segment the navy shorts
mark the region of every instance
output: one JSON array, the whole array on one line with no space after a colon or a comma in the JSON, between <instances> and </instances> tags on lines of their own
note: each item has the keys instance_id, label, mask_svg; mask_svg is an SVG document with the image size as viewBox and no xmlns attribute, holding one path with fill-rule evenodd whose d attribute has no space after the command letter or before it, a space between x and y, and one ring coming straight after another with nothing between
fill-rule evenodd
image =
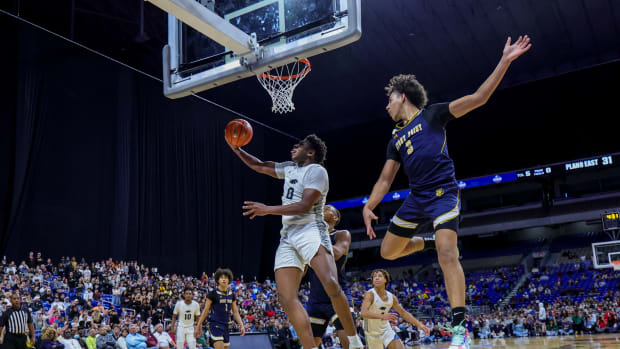
<instances>
[{"instance_id":1,"label":"navy shorts","mask_svg":"<svg viewBox=\"0 0 620 349\"><path fill-rule=\"evenodd\" d=\"M209 327L210 337L213 343L214 342L223 341L225 345L230 343L228 326L218 323L209 323Z\"/></svg>"},{"instance_id":2,"label":"navy shorts","mask_svg":"<svg viewBox=\"0 0 620 349\"><path fill-rule=\"evenodd\" d=\"M461 208L460 193L458 187L436 188L436 190L410 194L396 213L389 226L388 231L396 235L409 238L418 233L429 233L434 232L440 229L450 229L458 232L458 228L460 219L460 206Z\"/></svg>"},{"instance_id":3,"label":"navy shorts","mask_svg":"<svg viewBox=\"0 0 620 349\"><path fill-rule=\"evenodd\" d=\"M331 303L309 303L307 311L310 319L313 335L320 338L324 335L327 327L329 323L333 321L336 330L342 330L344 329L339 319L337 314L335 312ZM353 310L351 307L351 313Z\"/></svg>"}]
</instances>

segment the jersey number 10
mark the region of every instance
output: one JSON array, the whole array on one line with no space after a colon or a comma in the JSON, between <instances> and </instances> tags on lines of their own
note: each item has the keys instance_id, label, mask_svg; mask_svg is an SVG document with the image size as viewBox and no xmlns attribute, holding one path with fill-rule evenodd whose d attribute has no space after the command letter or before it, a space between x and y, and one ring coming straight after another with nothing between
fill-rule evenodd
<instances>
[{"instance_id":1,"label":"jersey number 10","mask_svg":"<svg viewBox=\"0 0 620 349\"><path fill-rule=\"evenodd\" d=\"M192 315L191 313L189 314L185 314L185 320L190 320L192 319Z\"/></svg>"}]
</instances>

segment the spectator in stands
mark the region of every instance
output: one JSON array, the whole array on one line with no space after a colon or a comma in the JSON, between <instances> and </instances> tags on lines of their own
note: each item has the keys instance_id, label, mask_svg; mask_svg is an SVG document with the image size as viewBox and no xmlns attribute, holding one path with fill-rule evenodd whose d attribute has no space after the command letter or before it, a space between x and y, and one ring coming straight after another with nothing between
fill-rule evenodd
<instances>
[{"instance_id":1,"label":"spectator in stands","mask_svg":"<svg viewBox=\"0 0 620 349\"><path fill-rule=\"evenodd\" d=\"M163 325L158 323L155 327L155 332L153 335L156 339L157 340L157 344L156 346L160 349L166 349L177 346L176 345L174 341L171 337L170 337L168 333L163 331ZM148 344L148 336L147 338L147 346Z\"/></svg>"},{"instance_id":2,"label":"spectator in stands","mask_svg":"<svg viewBox=\"0 0 620 349\"><path fill-rule=\"evenodd\" d=\"M524 337L528 336L528 331L529 330L525 329L523 317L519 316L518 320L515 322L513 332L515 336L520 337Z\"/></svg>"},{"instance_id":3,"label":"spectator in stands","mask_svg":"<svg viewBox=\"0 0 620 349\"><path fill-rule=\"evenodd\" d=\"M126 338L126 344L128 349L142 349L147 348L146 341L146 337L138 333L138 325L131 324L129 328L129 334Z\"/></svg>"},{"instance_id":4,"label":"spectator in stands","mask_svg":"<svg viewBox=\"0 0 620 349\"><path fill-rule=\"evenodd\" d=\"M56 332L53 328L49 327L45 329L44 329L41 336L41 340L39 344L38 344L40 349L63 349L64 345L57 341L56 340L57 334Z\"/></svg>"},{"instance_id":5,"label":"spectator in stands","mask_svg":"<svg viewBox=\"0 0 620 349\"><path fill-rule=\"evenodd\" d=\"M64 345L64 349L81 349L81 346L78 340L78 339L74 338L74 334L72 328L67 328L62 331L62 335L63 336L59 337L59 342L63 344ZM79 338L79 334L78 337Z\"/></svg>"},{"instance_id":6,"label":"spectator in stands","mask_svg":"<svg viewBox=\"0 0 620 349\"><path fill-rule=\"evenodd\" d=\"M101 326L99 331L99 335L96 340L97 349L115 349L116 345L116 341L111 330L108 325Z\"/></svg>"},{"instance_id":7,"label":"spectator in stands","mask_svg":"<svg viewBox=\"0 0 620 349\"><path fill-rule=\"evenodd\" d=\"M91 328L88 333L89 333L88 337L85 340L85 342L87 349L97 349L96 340L96 330L93 328Z\"/></svg>"},{"instance_id":8,"label":"spectator in stands","mask_svg":"<svg viewBox=\"0 0 620 349\"><path fill-rule=\"evenodd\" d=\"M480 325L479 338L485 339L488 338L491 332L488 321L484 320L483 319L481 326Z\"/></svg>"},{"instance_id":9,"label":"spectator in stands","mask_svg":"<svg viewBox=\"0 0 620 349\"><path fill-rule=\"evenodd\" d=\"M121 329L121 334L116 343L116 349L128 349L126 342L126 337L128 336L129 332L129 330L125 327Z\"/></svg>"},{"instance_id":10,"label":"spectator in stands","mask_svg":"<svg viewBox=\"0 0 620 349\"><path fill-rule=\"evenodd\" d=\"M578 310L577 314L573 314L571 318L573 323L573 329L575 334L584 334L584 327L585 329L584 322L584 314L582 310Z\"/></svg>"}]
</instances>

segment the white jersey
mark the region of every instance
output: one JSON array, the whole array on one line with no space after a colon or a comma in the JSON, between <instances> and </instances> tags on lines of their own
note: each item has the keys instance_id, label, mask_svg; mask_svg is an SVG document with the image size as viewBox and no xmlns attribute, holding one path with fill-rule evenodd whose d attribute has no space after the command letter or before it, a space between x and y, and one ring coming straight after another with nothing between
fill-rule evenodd
<instances>
[{"instance_id":1,"label":"white jersey","mask_svg":"<svg viewBox=\"0 0 620 349\"><path fill-rule=\"evenodd\" d=\"M370 311L377 314L385 314L389 312L393 305L394 296L390 292L386 290L387 297L387 301L384 301L378 294L374 287L368 292L372 292L374 297L373 303L370 305L369 310ZM364 330L368 336L380 336L391 329L390 323L386 320L374 319L364 319Z\"/></svg>"},{"instance_id":2,"label":"white jersey","mask_svg":"<svg viewBox=\"0 0 620 349\"><path fill-rule=\"evenodd\" d=\"M324 167L318 164L312 164L301 167L297 166L294 162L288 161L289 162L277 163L275 167L276 174L279 179L284 179L284 184L282 200L283 205L293 204L301 201L304 189L313 189L317 190L321 193L321 197L313 206L309 213L292 216L282 216L282 225L305 224L312 222L324 222L323 213L326 198L329 188L329 181L327 172Z\"/></svg>"},{"instance_id":3,"label":"white jersey","mask_svg":"<svg viewBox=\"0 0 620 349\"><path fill-rule=\"evenodd\" d=\"M184 302L186 301L178 301L175 306L174 313L177 317L178 325L182 327L194 327L194 320L200 316L200 306L196 301L192 301L189 305Z\"/></svg>"}]
</instances>

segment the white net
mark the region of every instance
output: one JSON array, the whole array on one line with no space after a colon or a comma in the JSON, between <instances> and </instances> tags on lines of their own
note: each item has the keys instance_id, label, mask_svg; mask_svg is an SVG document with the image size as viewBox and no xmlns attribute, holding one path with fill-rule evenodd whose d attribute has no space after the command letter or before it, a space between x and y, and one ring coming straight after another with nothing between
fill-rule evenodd
<instances>
[{"instance_id":1,"label":"white net","mask_svg":"<svg viewBox=\"0 0 620 349\"><path fill-rule=\"evenodd\" d=\"M272 98L272 112L281 114L290 112L296 109L292 100L293 94L296 87L303 78L310 72L311 68L310 62L306 59L302 59L293 63L272 69L269 73L264 73L257 75L259 81Z\"/></svg>"}]
</instances>

